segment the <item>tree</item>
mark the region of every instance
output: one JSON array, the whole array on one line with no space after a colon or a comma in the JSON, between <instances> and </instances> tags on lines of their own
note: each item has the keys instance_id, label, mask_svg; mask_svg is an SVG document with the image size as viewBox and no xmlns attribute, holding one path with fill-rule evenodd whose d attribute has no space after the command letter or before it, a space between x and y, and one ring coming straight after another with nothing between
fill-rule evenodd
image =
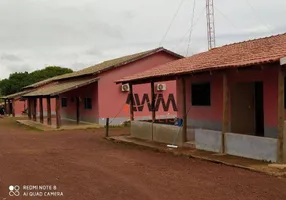
<instances>
[{"instance_id":1,"label":"tree","mask_svg":"<svg viewBox=\"0 0 286 200\"><path fill-rule=\"evenodd\" d=\"M56 66L49 66L44 69L35 71L30 73L26 72L17 72L10 74L9 78L7 79L0 80L0 94L3 95L7 95L15 93L21 91L23 87L27 86L46 79L65 74L73 72L72 70L68 68L64 68Z\"/></svg>"}]
</instances>

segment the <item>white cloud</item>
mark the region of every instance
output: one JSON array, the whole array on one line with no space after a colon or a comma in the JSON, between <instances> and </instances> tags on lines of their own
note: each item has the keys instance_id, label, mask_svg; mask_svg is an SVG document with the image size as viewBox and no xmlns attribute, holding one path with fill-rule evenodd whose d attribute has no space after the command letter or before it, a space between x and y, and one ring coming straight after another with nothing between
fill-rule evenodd
<instances>
[{"instance_id":1,"label":"white cloud","mask_svg":"<svg viewBox=\"0 0 286 200\"><path fill-rule=\"evenodd\" d=\"M172 0L147 0L143 1L125 0L68 0L1 0L0 5L1 16L0 21L0 63L1 73L0 78L5 78L11 73L17 71L30 71L42 68L48 65L59 65L77 70L104 60L153 48L158 46L180 2ZM217 46L229 43L285 32L286 24L281 18L284 14L286 6L286 0L243 0L239 1L233 0L215 0L215 7ZM192 16L193 0L185 0L181 9L163 43L165 47L185 55L187 47L188 33ZM195 18L196 24L194 28L189 52L191 54L207 49L206 32L206 22L204 9L206 1L196 1L196 7Z\"/></svg>"}]
</instances>

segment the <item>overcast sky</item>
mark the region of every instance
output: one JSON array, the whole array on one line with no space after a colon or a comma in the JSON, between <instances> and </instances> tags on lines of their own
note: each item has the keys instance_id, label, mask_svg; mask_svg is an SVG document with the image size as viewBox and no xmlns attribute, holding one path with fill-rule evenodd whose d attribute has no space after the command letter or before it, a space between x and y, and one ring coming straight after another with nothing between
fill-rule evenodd
<instances>
[{"instance_id":1,"label":"overcast sky","mask_svg":"<svg viewBox=\"0 0 286 200\"><path fill-rule=\"evenodd\" d=\"M8 77L10 73L15 72L32 71L50 65L57 65L78 70L105 60L158 47L179 5L182 0L0 0L0 79ZM286 0L214 0L215 6L216 41L218 46L248 39L286 32L286 22L284 18L286 10ZM188 44L189 31L192 24L193 8L194 0L185 0L161 46L186 56ZM190 55L207 49L205 6L205 0L196 0L193 28L189 52Z\"/></svg>"}]
</instances>

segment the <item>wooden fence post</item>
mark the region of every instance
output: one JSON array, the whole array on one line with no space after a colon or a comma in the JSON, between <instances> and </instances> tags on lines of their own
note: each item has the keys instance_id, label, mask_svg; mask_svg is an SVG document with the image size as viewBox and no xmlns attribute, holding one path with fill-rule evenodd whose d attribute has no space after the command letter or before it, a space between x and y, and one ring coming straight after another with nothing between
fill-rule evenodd
<instances>
[{"instance_id":1,"label":"wooden fence post","mask_svg":"<svg viewBox=\"0 0 286 200\"><path fill-rule=\"evenodd\" d=\"M284 128L284 122L285 118L284 115L285 107L284 109L285 101L284 95L285 91L284 84L285 73L281 67L280 66L278 73L278 132L277 155L277 162L280 163L285 163L286 159L284 141L285 141Z\"/></svg>"},{"instance_id":2,"label":"wooden fence post","mask_svg":"<svg viewBox=\"0 0 286 200\"><path fill-rule=\"evenodd\" d=\"M223 76L223 117L222 128L221 149L221 153L224 154L225 152L225 132L226 134L229 130L229 114L230 100L230 96L229 85L228 80L227 73L224 73Z\"/></svg>"},{"instance_id":3,"label":"wooden fence post","mask_svg":"<svg viewBox=\"0 0 286 200\"><path fill-rule=\"evenodd\" d=\"M52 125L52 121L51 106L51 99L49 95L46 99L47 103L47 121L48 125Z\"/></svg>"},{"instance_id":4,"label":"wooden fence post","mask_svg":"<svg viewBox=\"0 0 286 200\"><path fill-rule=\"evenodd\" d=\"M134 110L133 112L134 105L134 101L133 90L133 86L130 82L129 86L130 84L130 89L129 93L130 97L130 121L134 121Z\"/></svg>"},{"instance_id":5,"label":"wooden fence post","mask_svg":"<svg viewBox=\"0 0 286 200\"><path fill-rule=\"evenodd\" d=\"M106 135L104 136L109 137L109 118L107 118L106 121Z\"/></svg>"},{"instance_id":6,"label":"wooden fence post","mask_svg":"<svg viewBox=\"0 0 286 200\"><path fill-rule=\"evenodd\" d=\"M60 128L62 124L61 119L61 113L60 104L61 106L60 102L60 98L58 95L56 98L56 126L58 130Z\"/></svg>"}]
</instances>

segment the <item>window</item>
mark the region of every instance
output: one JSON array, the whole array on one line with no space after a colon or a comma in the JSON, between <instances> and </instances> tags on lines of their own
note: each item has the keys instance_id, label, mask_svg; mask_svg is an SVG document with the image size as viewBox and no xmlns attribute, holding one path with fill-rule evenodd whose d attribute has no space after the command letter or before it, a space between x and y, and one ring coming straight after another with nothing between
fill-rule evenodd
<instances>
[{"instance_id":1,"label":"window","mask_svg":"<svg viewBox=\"0 0 286 200\"><path fill-rule=\"evenodd\" d=\"M192 105L195 106L210 106L211 104L211 91L210 84L209 82L207 83L198 83L192 84L191 88L192 90Z\"/></svg>"},{"instance_id":2,"label":"window","mask_svg":"<svg viewBox=\"0 0 286 200\"><path fill-rule=\"evenodd\" d=\"M92 109L92 98L85 98L84 101L84 105L85 109Z\"/></svg>"},{"instance_id":3,"label":"window","mask_svg":"<svg viewBox=\"0 0 286 200\"><path fill-rule=\"evenodd\" d=\"M62 98L61 100L62 108L67 107L67 98Z\"/></svg>"}]
</instances>

